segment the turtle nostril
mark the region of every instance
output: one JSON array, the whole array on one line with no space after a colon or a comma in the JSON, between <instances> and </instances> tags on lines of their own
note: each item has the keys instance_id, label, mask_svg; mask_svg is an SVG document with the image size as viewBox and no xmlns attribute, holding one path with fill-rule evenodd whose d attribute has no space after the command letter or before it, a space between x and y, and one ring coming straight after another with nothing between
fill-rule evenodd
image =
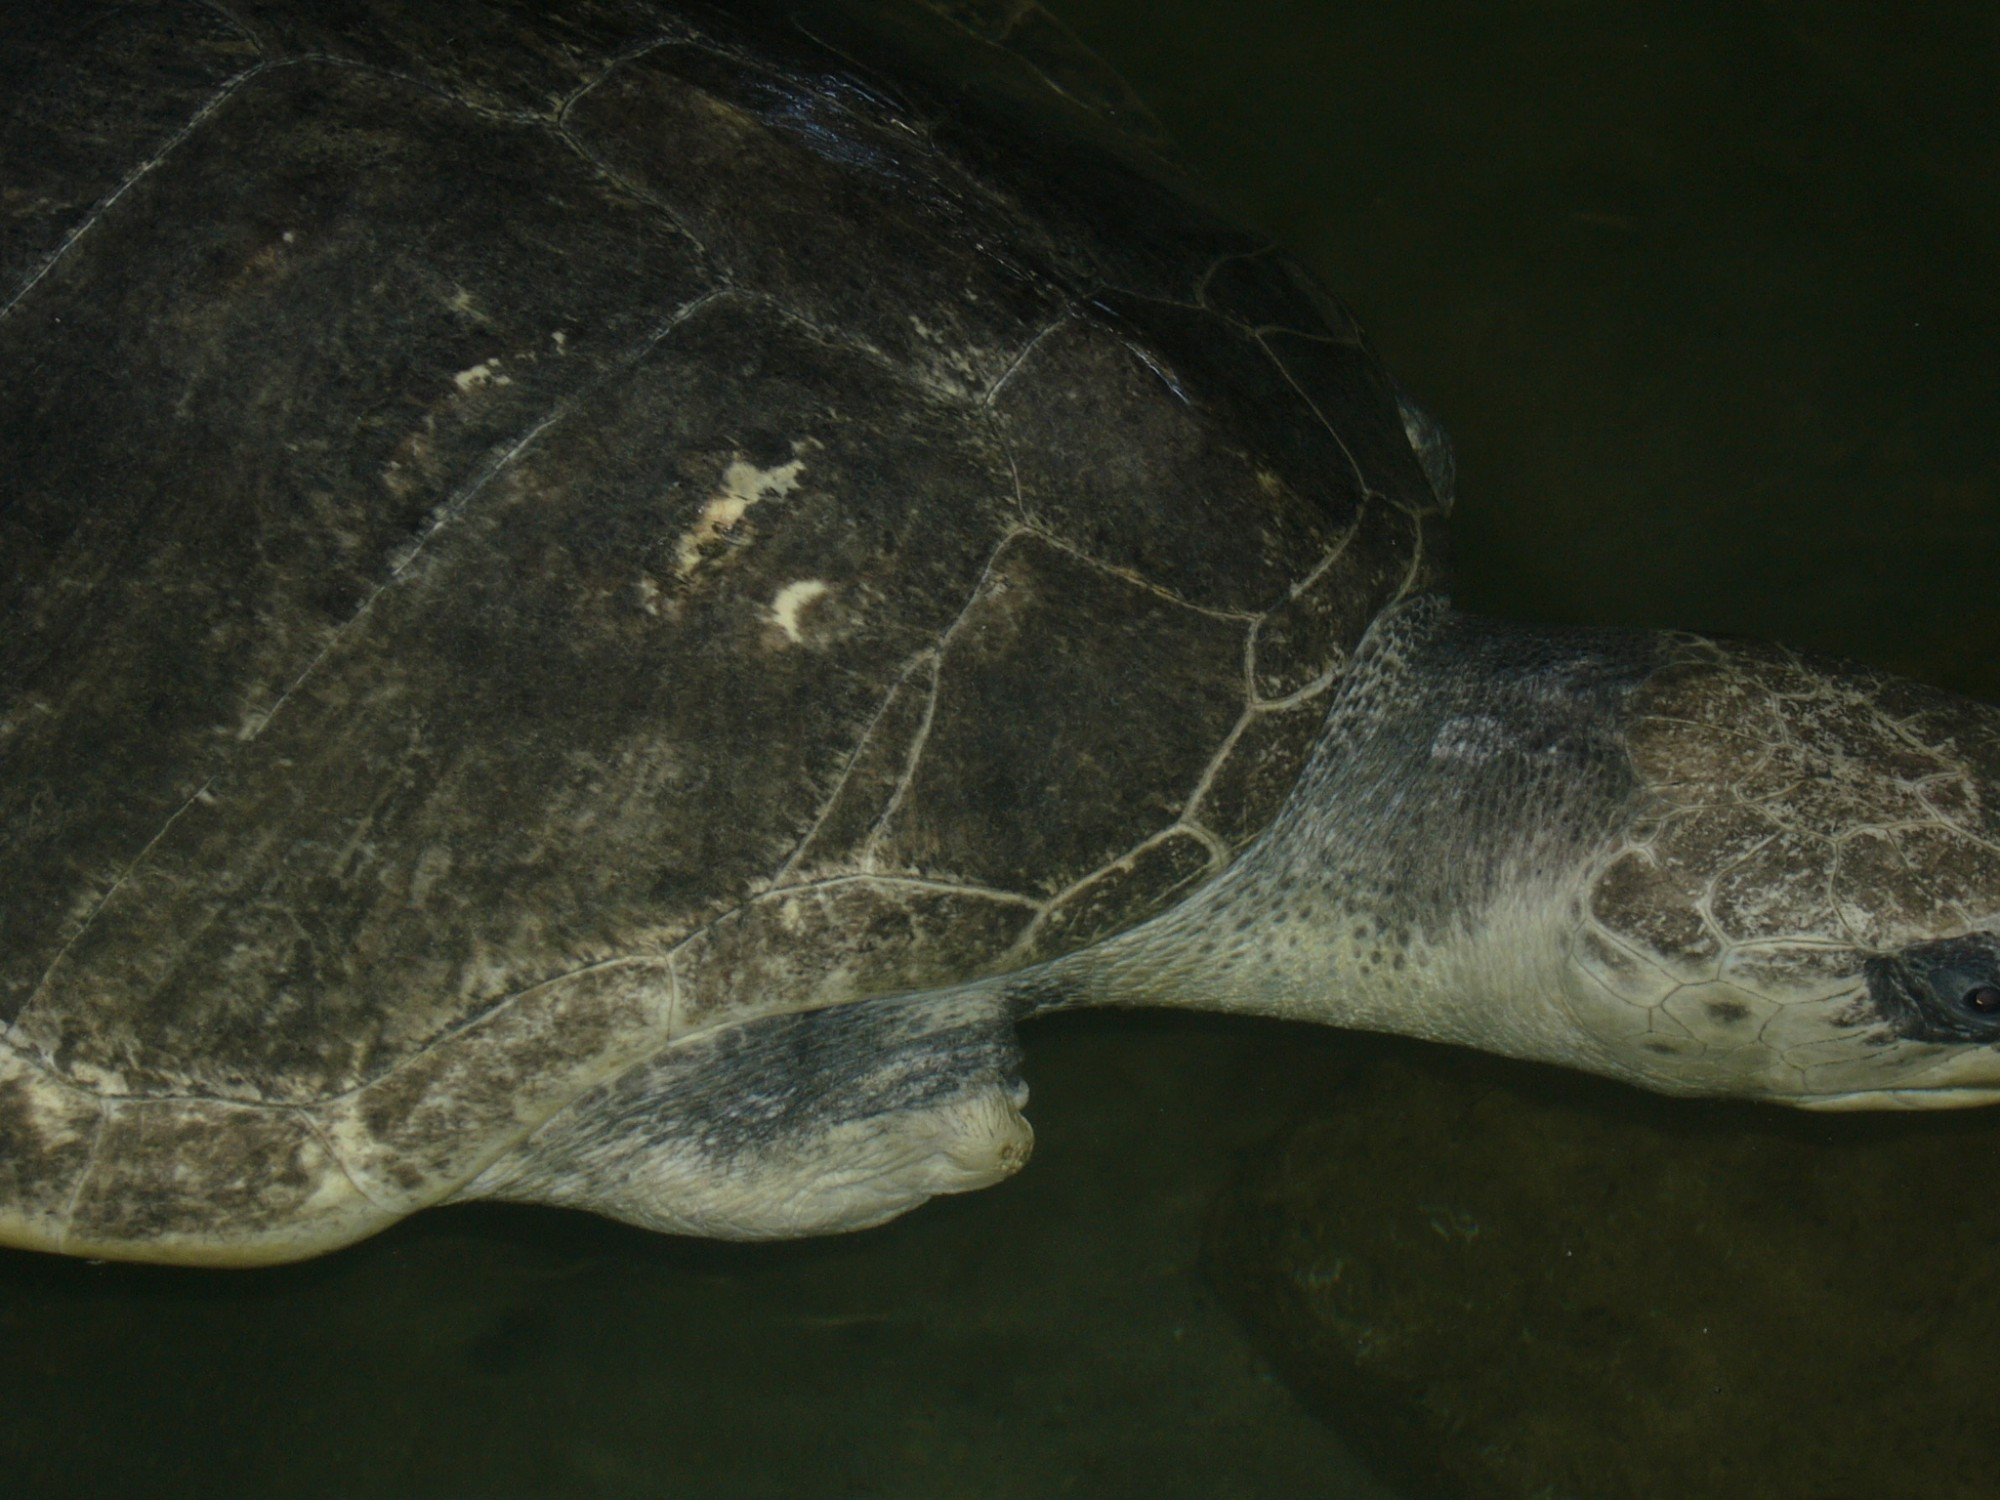
<instances>
[{"instance_id":1,"label":"turtle nostril","mask_svg":"<svg viewBox=\"0 0 2000 1500\"><path fill-rule=\"evenodd\" d=\"M2000 986L1985 984L1968 989L1961 998L1961 1004L1964 1009L1982 1015L2000 1014Z\"/></svg>"}]
</instances>

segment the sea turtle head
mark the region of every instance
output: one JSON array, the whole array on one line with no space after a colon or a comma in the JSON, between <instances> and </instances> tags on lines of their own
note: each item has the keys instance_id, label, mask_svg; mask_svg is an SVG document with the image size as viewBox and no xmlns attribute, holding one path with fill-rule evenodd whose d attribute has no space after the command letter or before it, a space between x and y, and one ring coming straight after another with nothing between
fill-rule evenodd
<instances>
[{"instance_id":1,"label":"sea turtle head","mask_svg":"<svg viewBox=\"0 0 2000 1500\"><path fill-rule=\"evenodd\" d=\"M1567 914L1560 1004L1606 1070L1666 1092L1748 1094L1815 1108L1947 1107L2000 1101L2000 710L1873 671L1763 646L1686 641L1625 700L1624 741L1636 786L1618 830L1591 861Z\"/></svg>"},{"instance_id":2,"label":"sea turtle head","mask_svg":"<svg viewBox=\"0 0 2000 1500\"><path fill-rule=\"evenodd\" d=\"M1034 1004L1161 1004L1262 1014L1405 1034L1594 1071L1661 1092L1759 1098L1824 1109L1943 1107L2000 1102L2000 709L1857 666L1768 646L1668 633L1540 628L1458 614L1434 596L1399 606L1376 619L1332 696L1318 742L1276 820L1225 872L1182 904L1017 986Z\"/></svg>"}]
</instances>

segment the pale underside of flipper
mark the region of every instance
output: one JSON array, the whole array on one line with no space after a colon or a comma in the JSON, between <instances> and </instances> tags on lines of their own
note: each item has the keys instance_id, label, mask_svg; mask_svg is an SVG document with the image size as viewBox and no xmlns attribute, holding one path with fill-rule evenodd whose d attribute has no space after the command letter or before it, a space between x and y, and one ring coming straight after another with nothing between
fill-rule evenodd
<instances>
[{"instance_id":1,"label":"pale underside of flipper","mask_svg":"<svg viewBox=\"0 0 2000 1500\"><path fill-rule=\"evenodd\" d=\"M732 1024L679 1042L578 1099L465 1187L457 1197L512 1199L583 1208L654 1230L729 1239L783 1238L870 1228L937 1196L991 1186L1024 1166L1032 1148L1012 1022L992 992L975 989L877 1000Z\"/></svg>"}]
</instances>

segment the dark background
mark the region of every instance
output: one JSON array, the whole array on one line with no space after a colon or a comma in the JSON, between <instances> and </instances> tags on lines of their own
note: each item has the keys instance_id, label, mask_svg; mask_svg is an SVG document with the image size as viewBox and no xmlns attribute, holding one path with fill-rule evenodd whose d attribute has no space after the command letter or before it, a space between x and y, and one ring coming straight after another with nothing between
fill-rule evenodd
<instances>
[{"instance_id":1,"label":"dark background","mask_svg":"<svg viewBox=\"0 0 2000 1500\"><path fill-rule=\"evenodd\" d=\"M1356 307L1398 375L1436 410L1459 442L1461 600L1466 607L1546 621L1665 624L1780 636L2000 699L2000 606L1991 577L2000 535L2000 90L2000 20L1988 5L1581 0L1333 4L1288 0L1065 0L1057 9L1130 77L1229 205L1292 246ZM360 1247L302 1267L228 1275L99 1266L0 1252L0 1488L25 1499L86 1493L331 1496L1383 1496L1259 1363L1192 1270L1203 1213L1238 1158L1333 1088L1355 1057L1404 1045L1206 1018L1081 1016L1038 1026L1027 1039L1039 1156L1017 1181L852 1239L749 1249L673 1241L557 1213L477 1208L429 1213Z\"/></svg>"}]
</instances>

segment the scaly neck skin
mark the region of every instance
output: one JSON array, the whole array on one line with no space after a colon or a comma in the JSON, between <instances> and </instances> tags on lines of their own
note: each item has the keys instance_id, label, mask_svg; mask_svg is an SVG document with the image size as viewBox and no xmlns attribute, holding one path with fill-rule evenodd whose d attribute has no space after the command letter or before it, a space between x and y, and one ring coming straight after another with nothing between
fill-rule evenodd
<instances>
[{"instance_id":1,"label":"scaly neck skin","mask_svg":"<svg viewBox=\"0 0 2000 1500\"><path fill-rule=\"evenodd\" d=\"M1577 1058L1578 1042L1558 999L1573 904L1591 859L1628 819L1640 790L1623 745L1624 702L1670 649L1661 638L1633 632L1536 629L1455 614L1441 599L1421 599L1384 616L1370 632L1330 707L1326 728L1297 786L1271 827L1223 876L1178 908L1115 939L1051 964L1033 986L1045 1005L1140 1004L1257 1013L1462 1042L1514 1055Z\"/></svg>"}]
</instances>

